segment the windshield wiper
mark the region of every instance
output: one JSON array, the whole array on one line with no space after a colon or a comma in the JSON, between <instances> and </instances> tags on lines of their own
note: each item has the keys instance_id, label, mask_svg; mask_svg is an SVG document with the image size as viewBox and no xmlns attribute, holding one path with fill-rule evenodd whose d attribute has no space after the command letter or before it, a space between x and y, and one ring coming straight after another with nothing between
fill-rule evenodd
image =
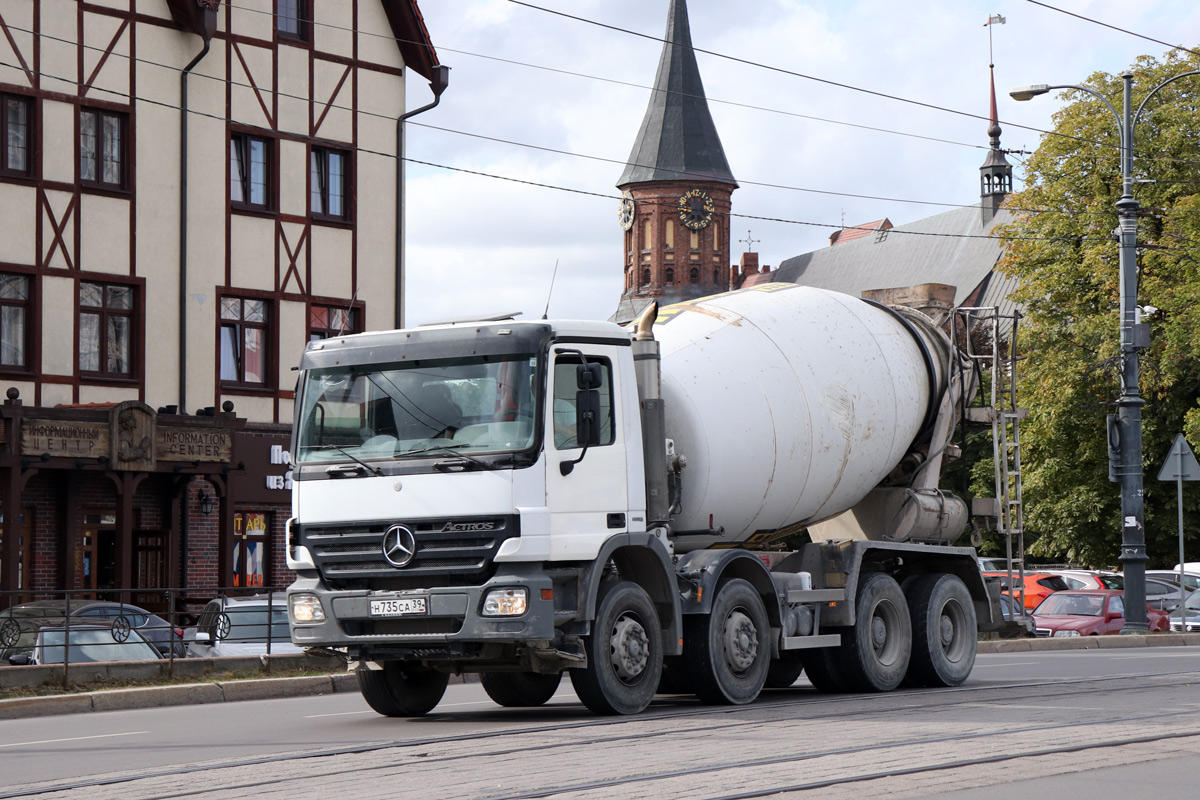
<instances>
[{"instance_id":1,"label":"windshield wiper","mask_svg":"<svg viewBox=\"0 0 1200 800\"><path fill-rule=\"evenodd\" d=\"M490 464L469 454L457 452L457 448L467 447L469 443L463 442L450 445L436 445L414 450L406 451L402 455L408 456L437 451L445 451L451 455L468 461L484 469L490 469L495 468Z\"/></svg>"},{"instance_id":2,"label":"windshield wiper","mask_svg":"<svg viewBox=\"0 0 1200 800\"><path fill-rule=\"evenodd\" d=\"M306 449L311 450L335 450L341 453L356 463L356 467L350 467L335 465L331 466L326 469L326 474L344 474L348 471L359 472L359 468L364 469L369 473L381 477L384 473L379 467L369 464L360 459L349 452L341 446L329 444L330 445L311 446Z\"/></svg>"}]
</instances>

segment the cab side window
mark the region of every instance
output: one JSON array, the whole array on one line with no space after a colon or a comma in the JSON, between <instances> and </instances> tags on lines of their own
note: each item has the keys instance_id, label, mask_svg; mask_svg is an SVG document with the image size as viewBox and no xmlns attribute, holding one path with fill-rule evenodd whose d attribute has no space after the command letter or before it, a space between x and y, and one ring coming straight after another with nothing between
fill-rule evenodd
<instances>
[{"instance_id":1,"label":"cab side window","mask_svg":"<svg viewBox=\"0 0 1200 800\"><path fill-rule=\"evenodd\" d=\"M578 356L571 355L557 357L554 368L552 410L555 447L560 450L579 447L577 433L577 405L578 389L577 368L583 363ZM598 389L600 398L599 445L611 445L615 440L615 433L611 371L611 363L608 359L588 357L587 363L600 365L601 383L593 388Z\"/></svg>"}]
</instances>

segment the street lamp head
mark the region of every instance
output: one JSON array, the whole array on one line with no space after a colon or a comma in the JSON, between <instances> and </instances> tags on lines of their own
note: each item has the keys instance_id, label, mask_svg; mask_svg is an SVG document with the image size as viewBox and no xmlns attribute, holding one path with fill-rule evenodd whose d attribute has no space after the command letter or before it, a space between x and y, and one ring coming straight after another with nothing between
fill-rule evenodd
<instances>
[{"instance_id":1,"label":"street lamp head","mask_svg":"<svg viewBox=\"0 0 1200 800\"><path fill-rule=\"evenodd\" d=\"M1050 90L1050 86L1045 84L1038 84L1029 86L1017 87L1010 91L1010 95L1014 100L1021 101L1027 101L1035 97L1046 93Z\"/></svg>"}]
</instances>

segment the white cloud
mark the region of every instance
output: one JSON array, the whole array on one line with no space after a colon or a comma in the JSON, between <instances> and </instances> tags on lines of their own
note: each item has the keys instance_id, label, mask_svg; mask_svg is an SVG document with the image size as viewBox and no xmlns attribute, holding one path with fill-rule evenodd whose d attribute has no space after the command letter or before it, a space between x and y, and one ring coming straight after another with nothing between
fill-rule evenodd
<instances>
[{"instance_id":1,"label":"white cloud","mask_svg":"<svg viewBox=\"0 0 1200 800\"><path fill-rule=\"evenodd\" d=\"M1040 136L1017 125L1046 129L1059 102L1049 96L1018 104L1006 96L1012 86L1033 83L1079 83L1096 71L1120 72L1142 53L1161 55L1166 47L1018 0L931 0L903 3L888 0L830 3L766 0L738 3L693 0L689 5L694 46L821 79L983 116L988 110L988 16L1002 13L1008 24L993 28L997 86L1004 147L1033 149ZM662 44L500 0L425 0L421 8L442 62L452 67L450 86L437 109L412 121L612 160L610 164L412 126L406 139L410 158L616 197L617 181L648 103L649 90L563 73L576 73L645 86L652 84ZM987 122L702 54L697 56L708 97L951 140L968 146L926 141L712 102L711 107L731 167L743 186L733 195L734 213L833 225L890 217L898 225L945 209L902 202L911 199L966 204L978 199L978 167L985 157ZM410 164L408 192L408 320L412 323L473 313L520 310L528 317L542 316L556 259L559 269L549 313L602 320L614 311L621 289L621 239L615 201ZM1168 41L1200 28L1200 7L1158 0L1131 4L1058 0L1062 8ZM665 31L667 0L534 0L547 8L658 37ZM829 228L733 218L735 240L751 229L764 263L773 264L828 243ZM826 195L752 185L757 182L891 198L897 201ZM410 86L410 109L427 101L418 77ZM492 60L527 62L562 73Z\"/></svg>"}]
</instances>

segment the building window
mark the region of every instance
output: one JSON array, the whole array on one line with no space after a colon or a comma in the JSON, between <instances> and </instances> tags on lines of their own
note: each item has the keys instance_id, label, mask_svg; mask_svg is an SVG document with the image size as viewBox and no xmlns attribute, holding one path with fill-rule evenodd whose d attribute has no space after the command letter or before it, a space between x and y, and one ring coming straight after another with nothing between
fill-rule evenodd
<instances>
[{"instance_id":1,"label":"building window","mask_svg":"<svg viewBox=\"0 0 1200 800\"><path fill-rule=\"evenodd\" d=\"M31 170L31 102L28 98L12 95L0 94L0 134L2 132L3 150L0 154L0 172L28 175Z\"/></svg>"},{"instance_id":2,"label":"building window","mask_svg":"<svg viewBox=\"0 0 1200 800\"><path fill-rule=\"evenodd\" d=\"M27 315L29 304L29 278L23 275L7 274L0 274L0 367L25 367L27 348Z\"/></svg>"},{"instance_id":3,"label":"building window","mask_svg":"<svg viewBox=\"0 0 1200 800\"><path fill-rule=\"evenodd\" d=\"M118 377L129 377L132 373L132 354L134 298L134 289L127 285L81 282L79 293L79 361L81 373Z\"/></svg>"},{"instance_id":4,"label":"building window","mask_svg":"<svg viewBox=\"0 0 1200 800\"><path fill-rule=\"evenodd\" d=\"M331 306L311 305L309 311L309 338L311 342L345 334L350 334L360 332L358 310L353 308Z\"/></svg>"},{"instance_id":5,"label":"building window","mask_svg":"<svg viewBox=\"0 0 1200 800\"><path fill-rule=\"evenodd\" d=\"M346 152L315 147L311 150L310 165L311 178L310 207L313 215L343 219L348 216L349 156Z\"/></svg>"},{"instance_id":6,"label":"building window","mask_svg":"<svg viewBox=\"0 0 1200 800\"><path fill-rule=\"evenodd\" d=\"M271 148L269 140L238 133L230 135L230 196L232 203L236 206L265 209L270 207L270 164Z\"/></svg>"},{"instance_id":7,"label":"building window","mask_svg":"<svg viewBox=\"0 0 1200 800\"><path fill-rule=\"evenodd\" d=\"M669 267L665 271L665 278L664 283L670 285L674 283L674 269Z\"/></svg>"},{"instance_id":8,"label":"building window","mask_svg":"<svg viewBox=\"0 0 1200 800\"><path fill-rule=\"evenodd\" d=\"M720 280L720 275L718 269L714 268L713 273L713 283L719 286Z\"/></svg>"},{"instance_id":9,"label":"building window","mask_svg":"<svg viewBox=\"0 0 1200 800\"><path fill-rule=\"evenodd\" d=\"M697 284L700 282L699 271L697 268L692 268L689 273L689 283L693 284Z\"/></svg>"},{"instance_id":10,"label":"building window","mask_svg":"<svg viewBox=\"0 0 1200 800\"><path fill-rule=\"evenodd\" d=\"M304 41L308 41L311 17L308 0L276 0L276 28L281 37Z\"/></svg>"},{"instance_id":11,"label":"building window","mask_svg":"<svg viewBox=\"0 0 1200 800\"><path fill-rule=\"evenodd\" d=\"M268 303L262 300L225 297L221 301L220 351L220 378L222 382L258 386L267 385Z\"/></svg>"},{"instance_id":12,"label":"building window","mask_svg":"<svg viewBox=\"0 0 1200 800\"><path fill-rule=\"evenodd\" d=\"M643 271L642 278L642 284L645 285L649 284L651 280L651 272L648 268Z\"/></svg>"},{"instance_id":13,"label":"building window","mask_svg":"<svg viewBox=\"0 0 1200 800\"><path fill-rule=\"evenodd\" d=\"M91 109L80 109L80 178L83 183L108 188L121 188L125 186L125 116L114 112Z\"/></svg>"}]
</instances>

